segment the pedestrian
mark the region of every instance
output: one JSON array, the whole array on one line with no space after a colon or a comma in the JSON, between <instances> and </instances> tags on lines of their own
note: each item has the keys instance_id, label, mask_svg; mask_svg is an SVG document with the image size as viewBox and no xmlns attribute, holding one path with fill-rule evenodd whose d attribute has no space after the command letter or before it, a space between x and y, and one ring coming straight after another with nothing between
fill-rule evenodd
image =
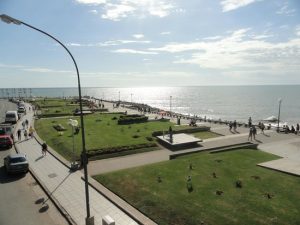
<instances>
[{"instance_id":1,"label":"pedestrian","mask_svg":"<svg viewBox=\"0 0 300 225\"><path fill-rule=\"evenodd\" d=\"M26 128L24 131L24 137L26 141L28 138L28 132Z\"/></svg>"},{"instance_id":2,"label":"pedestrian","mask_svg":"<svg viewBox=\"0 0 300 225\"><path fill-rule=\"evenodd\" d=\"M257 132L256 128L253 124L252 128L253 126L253 136L254 140L256 140L256 136Z\"/></svg>"},{"instance_id":3,"label":"pedestrian","mask_svg":"<svg viewBox=\"0 0 300 225\"><path fill-rule=\"evenodd\" d=\"M252 119L253 118L249 117L248 122L248 126L251 127L252 125Z\"/></svg>"},{"instance_id":4,"label":"pedestrian","mask_svg":"<svg viewBox=\"0 0 300 225\"><path fill-rule=\"evenodd\" d=\"M234 120L233 124L233 128L234 132L236 132L237 124L236 120Z\"/></svg>"},{"instance_id":5,"label":"pedestrian","mask_svg":"<svg viewBox=\"0 0 300 225\"><path fill-rule=\"evenodd\" d=\"M300 127L298 122L296 126L296 130L297 136L299 133L299 131Z\"/></svg>"},{"instance_id":6,"label":"pedestrian","mask_svg":"<svg viewBox=\"0 0 300 225\"><path fill-rule=\"evenodd\" d=\"M29 135L32 139L34 136L34 128L31 126L30 126L29 131Z\"/></svg>"},{"instance_id":7,"label":"pedestrian","mask_svg":"<svg viewBox=\"0 0 300 225\"><path fill-rule=\"evenodd\" d=\"M17 132L18 141L22 140L21 139L21 129L18 129Z\"/></svg>"},{"instance_id":8,"label":"pedestrian","mask_svg":"<svg viewBox=\"0 0 300 225\"><path fill-rule=\"evenodd\" d=\"M252 142L253 132L253 127L251 126L249 130L249 133L248 140L249 142L249 138Z\"/></svg>"},{"instance_id":9,"label":"pedestrian","mask_svg":"<svg viewBox=\"0 0 300 225\"><path fill-rule=\"evenodd\" d=\"M29 124L29 122L27 118L25 121L26 128L28 128Z\"/></svg>"},{"instance_id":10,"label":"pedestrian","mask_svg":"<svg viewBox=\"0 0 300 225\"><path fill-rule=\"evenodd\" d=\"M230 120L229 125L229 130L231 133L232 127L232 122Z\"/></svg>"},{"instance_id":11,"label":"pedestrian","mask_svg":"<svg viewBox=\"0 0 300 225\"><path fill-rule=\"evenodd\" d=\"M265 126L262 122L260 126L261 132L263 135L264 133Z\"/></svg>"},{"instance_id":12,"label":"pedestrian","mask_svg":"<svg viewBox=\"0 0 300 225\"><path fill-rule=\"evenodd\" d=\"M47 145L45 141L42 145L42 155L45 156L46 156L48 146L47 148Z\"/></svg>"},{"instance_id":13,"label":"pedestrian","mask_svg":"<svg viewBox=\"0 0 300 225\"><path fill-rule=\"evenodd\" d=\"M25 122L23 120L22 125L24 131L25 129Z\"/></svg>"}]
</instances>

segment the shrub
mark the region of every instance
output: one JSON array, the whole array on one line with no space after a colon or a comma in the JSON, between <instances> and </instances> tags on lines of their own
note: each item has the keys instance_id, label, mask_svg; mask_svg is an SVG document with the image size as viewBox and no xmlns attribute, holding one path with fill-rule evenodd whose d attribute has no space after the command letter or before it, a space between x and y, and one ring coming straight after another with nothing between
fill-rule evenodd
<instances>
[{"instance_id":1,"label":"shrub","mask_svg":"<svg viewBox=\"0 0 300 225\"><path fill-rule=\"evenodd\" d=\"M148 117L144 116L136 115L129 115L127 116L120 116L120 118L118 120L118 124L121 125L127 124L140 123L146 122L148 121Z\"/></svg>"},{"instance_id":2,"label":"shrub","mask_svg":"<svg viewBox=\"0 0 300 225\"><path fill-rule=\"evenodd\" d=\"M140 136L136 134L131 137L135 138L139 138Z\"/></svg>"}]
</instances>

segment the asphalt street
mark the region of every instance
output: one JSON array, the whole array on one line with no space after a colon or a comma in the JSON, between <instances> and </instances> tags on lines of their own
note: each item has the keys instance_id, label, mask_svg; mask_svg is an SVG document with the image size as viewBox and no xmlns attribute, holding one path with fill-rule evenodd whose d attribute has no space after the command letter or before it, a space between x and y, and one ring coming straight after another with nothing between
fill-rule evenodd
<instances>
[{"instance_id":1,"label":"asphalt street","mask_svg":"<svg viewBox=\"0 0 300 225\"><path fill-rule=\"evenodd\" d=\"M15 153L15 148L10 149L0 149L0 199L0 225L34 225L38 224L51 225L64 225L68 224L67 222L57 209L47 197L47 196L36 182L29 172L25 175L8 175L5 170L3 160L10 152ZM3 122L5 111L10 110L15 110L17 105L0 99L0 123ZM46 200L46 204L42 203Z\"/></svg>"}]
</instances>

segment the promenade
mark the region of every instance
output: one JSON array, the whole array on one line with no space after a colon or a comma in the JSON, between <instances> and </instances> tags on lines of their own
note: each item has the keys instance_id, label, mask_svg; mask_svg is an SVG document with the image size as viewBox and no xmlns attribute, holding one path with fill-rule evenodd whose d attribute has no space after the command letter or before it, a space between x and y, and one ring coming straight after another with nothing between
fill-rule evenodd
<instances>
[{"instance_id":1,"label":"promenade","mask_svg":"<svg viewBox=\"0 0 300 225\"><path fill-rule=\"evenodd\" d=\"M20 152L26 153L30 164L30 170L42 186L72 224L85 224L86 211L84 182L82 178L83 176L83 171L70 172L69 167L69 163L63 159L57 160L61 157L50 148L46 156L42 156L40 143L34 137L25 141L23 136L21 141L16 143L16 149ZM95 217L95 224L102 224L102 218L108 215L115 220L117 225L130 225L141 224L154 225L155 223L90 177L90 183L93 184L89 186L91 216ZM269 168L295 174L300 176L300 137L292 134L279 134L271 130L264 133L266 134L258 134L256 138L252 143L258 144L258 148L264 151L284 157L274 162L267 162L260 165ZM180 151L173 152L166 149L161 150L120 157L89 162L88 167L89 175L93 175L128 168L169 160L171 155L180 153ZM240 127L237 134L229 131L227 126L207 123L200 123L204 125L211 125L211 130L222 135L222 136L205 140L200 147L184 150L181 152L196 152L218 147L242 144L248 141L248 129ZM33 113L29 111L16 126L16 130L21 128L22 121L28 119L32 125L34 124ZM111 106L110 111L126 111L129 113L138 113L134 110L130 111L122 108L114 109ZM184 123L189 121L183 121Z\"/></svg>"}]
</instances>

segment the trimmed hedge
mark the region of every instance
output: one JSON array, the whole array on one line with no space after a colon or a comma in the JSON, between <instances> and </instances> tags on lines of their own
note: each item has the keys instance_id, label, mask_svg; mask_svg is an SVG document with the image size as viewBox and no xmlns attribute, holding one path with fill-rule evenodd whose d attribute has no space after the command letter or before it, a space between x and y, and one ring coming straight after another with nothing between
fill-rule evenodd
<instances>
[{"instance_id":1,"label":"trimmed hedge","mask_svg":"<svg viewBox=\"0 0 300 225\"><path fill-rule=\"evenodd\" d=\"M120 116L119 121L118 119L118 124L121 125L137 123L141 123L146 122L148 121L148 117L144 116L136 115L123 115L125 116Z\"/></svg>"},{"instance_id":2,"label":"trimmed hedge","mask_svg":"<svg viewBox=\"0 0 300 225\"><path fill-rule=\"evenodd\" d=\"M204 131L210 131L210 127L205 126L201 126L201 127L190 128L178 130L173 130L173 134L184 133L194 133ZM153 137L159 136L163 135L163 131L154 131L152 134ZM165 131L166 134L169 131Z\"/></svg>"},{"instance_id":3,"label":"trimmed hedge","mask_svg":"<svg viewBox=\"0 0 300 225\"><path fill-rule=\"evenodd\" d=\"M111 154L115 153L119 153L125 151L130 151L138 149L154 147L157 147L157 144L155 143L145 143L143 144L130 145L122 146L111 147L96 149L92 149L87 151L87 156L89 157L93 157L99 155Z\"/></svg>"},{"instance_id":4,"label":"trimmed hedge","mask_svg":"<svg viewBox=\"0 0 300 225\"><path fill-rule=\"evenodd\" d=\"M71 113L55 113L51 114L39 114L38 117L41 118L57 117L70 116L74 114Z\"/></svg>"}]
</instances>

